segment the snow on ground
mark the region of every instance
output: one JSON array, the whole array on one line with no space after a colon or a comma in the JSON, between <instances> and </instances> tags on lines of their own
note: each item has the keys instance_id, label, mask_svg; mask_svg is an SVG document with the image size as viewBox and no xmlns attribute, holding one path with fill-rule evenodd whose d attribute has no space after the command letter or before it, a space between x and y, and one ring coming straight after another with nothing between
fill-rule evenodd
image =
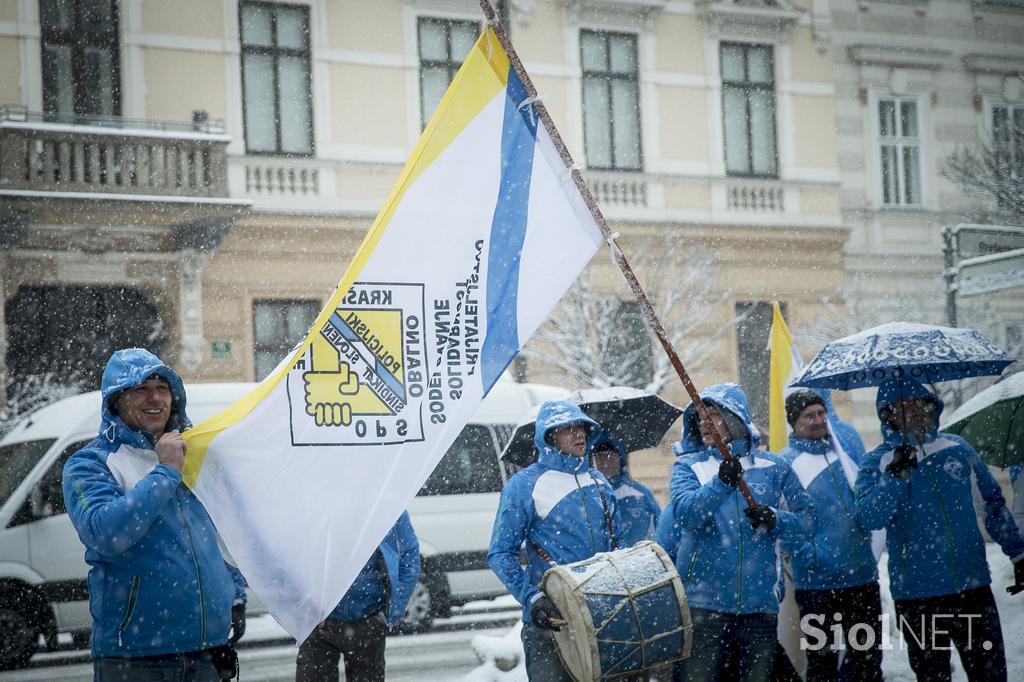
<instances>
[{"instance_id":1,"label":"snow on ground","mask_svg":"<svg viewBox=\"0 0 1024 682\"><path fill-rule=\"evenodd\" d=\"M992 588L999 611L1007 660L1008 680L1024 680L1024 593L1013 596L1006 593L1005 588L1013 583L1013 569L1010 561L996 544L990 543L985 546L992 575ZM521 623L517 623L506 634L499 636L479 635L473 638L471 645L482 663L463 679L467 682L527 682L520 635ZM889 582L886 568L887 556L883 554L880 565L880 582L883 613L889 617L889 635L892 649L883 653L883 677L890 682L910 682L917 679L910 668L905 647L897 626L893 601L889 591ZM954 682L967 680L955 650L951 657Z\"/></svg>"}]
</instances>

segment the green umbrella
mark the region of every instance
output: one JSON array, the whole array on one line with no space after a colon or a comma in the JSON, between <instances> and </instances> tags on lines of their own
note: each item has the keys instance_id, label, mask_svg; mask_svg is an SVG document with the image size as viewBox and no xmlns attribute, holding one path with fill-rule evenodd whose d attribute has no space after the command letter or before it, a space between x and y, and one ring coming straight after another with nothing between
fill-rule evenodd
<instances>
[{"instance_id":1,"label":"green umbrella","mask_svg":"<svg viewBox=\"0 0 1024 682\"><path fill-rule=\"evenodd\" d=\"M987 464L1003 468L1024 462L1024 372L1019 372L1004 379L973 397L952 415L942 431L959 435L969 442L979 453Z\"/></svg>"}]
</instances>

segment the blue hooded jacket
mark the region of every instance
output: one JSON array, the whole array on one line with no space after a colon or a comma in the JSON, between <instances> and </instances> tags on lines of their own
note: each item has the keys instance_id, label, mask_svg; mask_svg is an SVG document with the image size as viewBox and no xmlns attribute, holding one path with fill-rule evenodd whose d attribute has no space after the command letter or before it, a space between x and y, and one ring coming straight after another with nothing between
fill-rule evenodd
<instances>
[{"instance_id":1,"label":"blue hooded jacket","mask_svg":"<svg viewBox=\"0 0 1024 682\"><path fill-rule=\"evenodd\" d=\"M619 456L620 472L608 480L613 489L616 498L620 525L617 529L617 543L619 547L624 548L652 538L661 509L652 492L645 486L631 478L628 469L628 457L624 447L619 439L603 429L592 447L595 451L601 444L607 444L614 448Z\"/></svg>"},{"instance_id":2,"label":"blue hooded jacket","mask_svg":"<svg viewBox=\"0 0 1024 682\"><path fill-rule=\"evenodd\" d=\"M772 507L777 516L777 525L769 532L753 529L743 510L747 507L741 493L726 485L717 475L721 461L717 448L702 443L696 410L692 404L684 410L681 449L684 454L675 460L670 486L671 520L679 529L671 528L664 514L658 536L665 539L678 532L680 539L676 552L676 563L691 607L731 613L778 613L776 540L795 542L809 538L814 531L812 503L789 466L778 455L756 450L759 437L757 429L750 421L747 398L736 383L711 386L700 394L701 399L733 414L745 424L747 439L735 438L729 443L730 452L739 457L744 469L744 479L758 502Z\"/></svg>"},{"instance_id":3,"label":"blue hooded jacket","mask_svg":"<svg viewBox=\"0 0 1024 682\"><path fill-rule=\"evenodd\" d=\"M68 459L63 472L63 491L69 516L86 549L85 560L90 566L88 581L93 626L91 640L92 656L136 657L196 651L226 644L230 628L232 602L244 602L244 589L229 571L218 546L217 532L204 507L184 484L180 471L159 462L150 434L129 427L110 409L122 391L139 385L152 377L162 377L170 385L172 404L167 430L185 430L191 426L185 412L186 397L180 377L154 355L142 349L127 349L113 353L102 376L102 418L99 436Z\"/></svg>"},{"instance_id":4,"label":"blue hooded jacket","mask_svg":"<svg viewBox=\"0 0 1024 682\"><path fill-rule=\"evenodd\" d=\"M793 563L793 581L796 589L833 589L865 585L878 580L877 562L871 546L871 533L856 521L856 496L845 475L842 464L829 436L824 439L812 440L791 436L788 445L779 454L788 463L813 502L815 511L816 532L812 538L794 543L782 543L783 549L791 556Z\"/></svg>"},{"instance_id":5,"label":"blue hooded jacket","mask_svg":"<svg viewBox=\"0 0 1024 682\"><path fill-rule=\"evenodd\" d=\"M502 491L493 528L487 563L523 608L523 620L528 622L531 603L542 594L538 586L545 571L552 566L538 553L538 546L557 566L585 560L599 553L614 549L605 514L618 535L619 527L616 496L602 474L588 465L588 458L565 454L546 441L545 436L557 427L573 423L583 423L589 427L588 450L598 435L599 426L572 403L561 401L543 403L537 417L534 442L539 453L538 461L514 475ZM527 560L526 570L521 566L519 559L524 542Z\"/></svg>"},{"instance_id":6,"label":"blue hooded jacket","mask_svg":"<svg viewBox=\"0 0 1024 682\"><path fill-rule=\"evenodd\" d=\"M972 495L972 485L976 485L985 503L985 528L1007 556L1015 560L1024 557L1024 542L1007 508L999 485L975 451L960 436L937 432L943 402L914 379L887 379L879 388L876 400L884 442L865 456L858 474L856 512L858 521L868 529L887 529L888 568L892 595L897 600L915 599L956 593L988 585L991 581L982 535L979 530ZM904 398L926 398L935 405L934 423L921 444L914 435L907 435L907 441L918 447L918 468L910 468L909 480L901 480L885 471L897 447L903 443L903 434L891 428L881 414L884 408Z\"/></svg>"},{"instance_id":7,"label":"blue hooded jacket","mask_svg":"<svg viewBox=\"0 0 1024 682\"><path fill-rule=\"evenodd\" d=\"M404 614L420 573L420 557L418 540L407 512L403 512L359 573L351 586L329 617L337 620L352 621L364 618L378 612L387 604L385 618L390 628L397 624Z\"/></svg>"}]
</instances>

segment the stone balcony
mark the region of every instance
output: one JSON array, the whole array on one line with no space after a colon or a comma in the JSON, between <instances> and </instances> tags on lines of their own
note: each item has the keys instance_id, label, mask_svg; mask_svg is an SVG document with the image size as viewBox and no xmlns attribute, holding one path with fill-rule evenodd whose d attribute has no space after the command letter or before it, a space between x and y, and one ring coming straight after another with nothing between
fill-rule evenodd
<instances>
[{"instance_id":1,"label":"stone balcony","mask_svg":"<svg viewBox=\"0 0 1024 682\"><path fill-rule=\"evenodd\" d=\"M0 106L0 196L40 197L40 193L61 195L68 198L118 198L157 201L212 203L228 199L226 147L230 139L224 132L223 124L214 121L174 122L106 117L57 116L28 111L21 107Z\"/></svg>"}]
</instances>

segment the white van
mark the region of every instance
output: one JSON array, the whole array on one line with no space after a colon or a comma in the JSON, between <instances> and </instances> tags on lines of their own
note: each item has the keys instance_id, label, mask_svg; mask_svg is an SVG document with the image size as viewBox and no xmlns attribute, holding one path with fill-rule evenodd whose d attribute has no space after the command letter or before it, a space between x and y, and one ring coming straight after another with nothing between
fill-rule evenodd
<instances>
[{"instance_id":1,"label":"white van","mask_svg":"<svg viewBox=\"0 0 1024 682\"><path fill-rule=\"evenodd\" d=\"M50 648L56 646L58 632L68 632L84 647L90 627L84 549L66 513L61 484L63 466L68 457L97 436L101 395L96 391L60 400L27 416L0 440L0 670L26 665L41 634ZM502 381L498 381L408 508L421 545L422 572L406 616L408 627L426 627L434 617L447 617L450 606L503 594L505 589L486 565L486 555L499 495L507 474L498 457L516 424L530 417L540 402L565 398L569 391L552 386ZM209 418L255 387L253 383L189 384L187 412L195 424ZM259 608L259 600L251 599L251 607Z\"/></svg>"}]
</instances>

